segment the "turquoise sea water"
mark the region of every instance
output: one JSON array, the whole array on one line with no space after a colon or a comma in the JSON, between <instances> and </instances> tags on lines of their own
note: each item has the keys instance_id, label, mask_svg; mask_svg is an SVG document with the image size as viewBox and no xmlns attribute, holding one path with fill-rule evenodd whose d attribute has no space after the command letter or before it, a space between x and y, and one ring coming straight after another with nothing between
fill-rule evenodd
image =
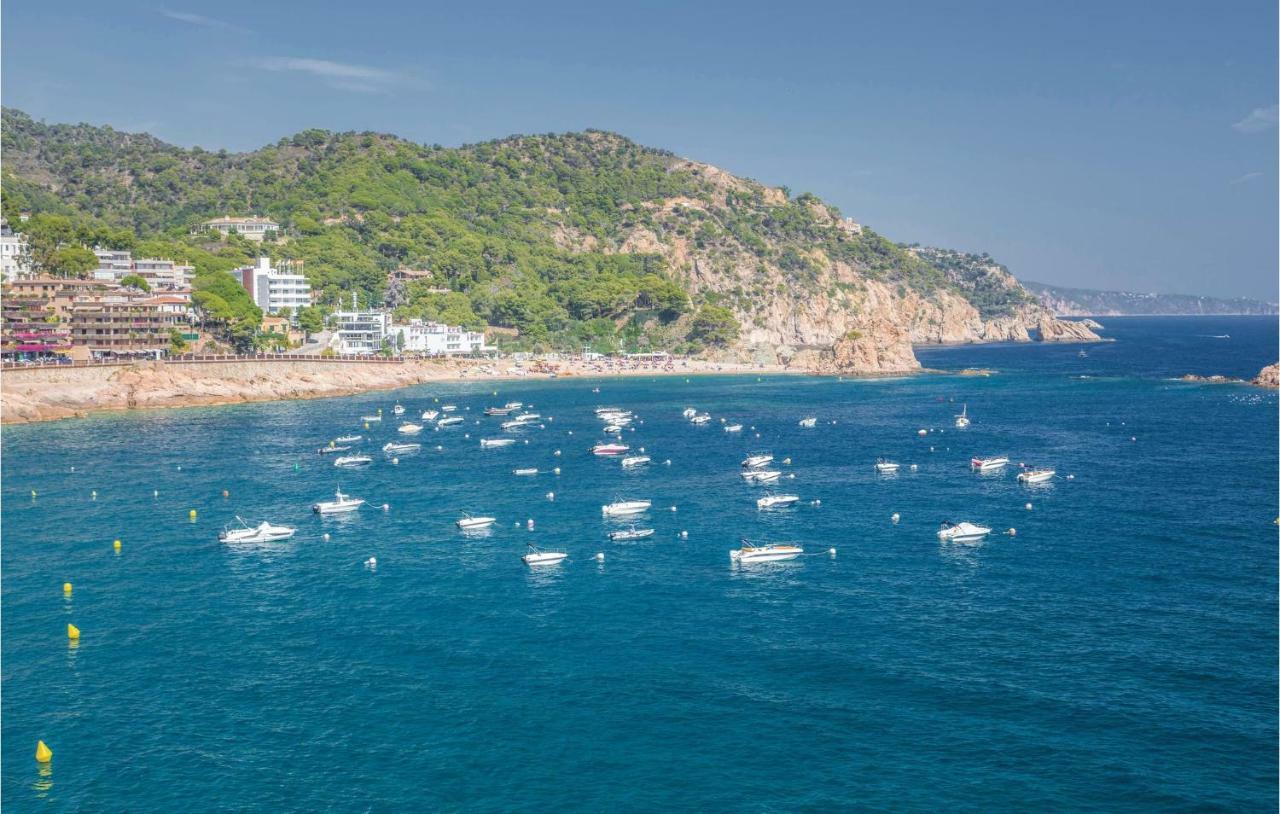
<instances>
[{"instance_id":1,"label":"turquoise sea water","mask_svg":"<svg viewBox=\"0 0 1280 814\"><path fill-rule=\"evenodd\" d=\"M1276 689L1277 395L1251 388L1169 382L1181 372L1251 375L1276 357L1277 321L1267 318L1106 319L1114 343L1088 347L1010 346L921 350L929 368L998 367L991 379L948 375L872 381L755 377L441 385L341 399L114 415L3 430L3 794L6 811L788 810L957 811L1273 811L1277 808ZM389 420L371 433L378 446L393 435L390 408L398 398L415 415L439 399L456 403L474 425L421 436L444 449L341 473L313 450L380 406ZM644 423L626 441L646 448L658 465L632 473L586 452L600 434L590 408L607 402L634 410ZM737 464L752 449L792 457L784 487L807 501L791 512L759 513ZM480 451L476 439L499 434L480 409L512 398L553 419L514 448ZM652 540L610 544L598 507L616 497L652 498ZM999 453L1075 475L1035 489L967 470L970 455ZM294 540L251 548L219 544L216 531L236 514L298 526ZM790 563L732 567L727 553L741 537L802 543L809 554ZM343 490L391 508L321 521L307 507L333 492L340 475ZM934 532L944 518L1018 529L976 545L939 545ZM757 428L738 437L682 420L686 405ZM519 560L527 541L571 554L561 566L531 571ZM500 518L489 537L465 538L451 524L465 510ZM899 477L877 477L871 465L882 454L905 464ZM561 474L516 478L514 466L561 467ZM44 771L31 757L39 738L55 751ZM974 420L968 431L951 427L962 403ZM67 622L83 631L78 647L67 644Z\"/></svg>"}]
</instances>

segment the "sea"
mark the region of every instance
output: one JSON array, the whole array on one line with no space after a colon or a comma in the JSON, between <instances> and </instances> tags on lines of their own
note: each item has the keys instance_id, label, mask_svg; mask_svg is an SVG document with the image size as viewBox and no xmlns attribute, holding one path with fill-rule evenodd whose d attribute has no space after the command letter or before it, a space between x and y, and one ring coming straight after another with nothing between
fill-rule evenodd
<instances>
[{"instance_id":1,"label":"sea","mask_svg":"<svg viewBox=\"0 0 1280 814\"><path fill-rule=\"evenodd\" d=\"M1106 344L920 348L921 363L941 373L892 379L714 376L443 383L335 399L110 414L3 429L0 776L5 811L361 812L472 811L1274 812L1277 808L1277 394L1246 385L1177 382L1182 373L1251 377L1278 357L1276 317L1104 318ZM412 416L452 403L463 425L420 434L421 452L387 460L379 447L397 436L396 402ZM653 462L632 472L588 451L602 436L596 405L634 411L624 442ZM750 452L770 452L796 508L760 512L739 463ZM482 408L518 399L543 417L506 448L480 449L479 440L505 434ZM226 545L217 534L238 517L297 527L292 540ZM376 460L362 470L340 470L316 448L354 431ZM797 560L737 565L729 556L743 541L802 545ZM353 516L320 518L309 507L339 490L370 502ZM978 544L940 543L939 523L965 520L994 529ZM600 506L618 499L651 499L651 510L630 522L605 520ZM464 535L454 524L466 512L497 518L487 535ZM1031 488L1014 480L1020 465L1054 467L1054 480ZM532 546L569 555L558 566L528 567L520 559ZM1008 455L1007 470L980 476L968 467L971 456ZM611 542L605 533L634 524L656 531L646 540ZM881 456L903 465L894 477L876 474ZM713 416L697 427L681 415L690 406ZM38 740L54 751L49 763L34 760Z\"/></svg>"}]
</instances>

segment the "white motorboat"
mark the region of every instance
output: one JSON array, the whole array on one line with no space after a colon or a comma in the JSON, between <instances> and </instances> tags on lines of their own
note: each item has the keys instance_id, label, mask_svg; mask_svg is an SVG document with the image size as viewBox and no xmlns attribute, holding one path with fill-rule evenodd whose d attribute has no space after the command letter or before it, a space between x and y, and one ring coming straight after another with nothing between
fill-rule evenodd
<instances>
[{"instance_id":1,"label":"white motorboat","mask_svg":"<svg viewBox=\"0 0 1280 814\"><path fill-rule=\"evenodd\" d=\"M435 410L429 409L422 412L420 418L424 421L433 421L439 417L440 413Z\"/></svg>"},{"instance_id":2,"label":"white motorboat","mask_svg":"<svg viewBox=\"0 0 1280 814\"><path fill-rule=\"evenodd\" d=\"M514 411L523 408L524 405L523 402L517 401L512 401L505 403L504 408L510 411Z\"/></svg>"},{"instance_id":3,"label":"white motorboat","mask_svg":"<svg viewBox=\"0 0 1280 814\"><path fill-rule=\"evenodd\" d=\"M223 531L219 534L219 540L227 543L242 542L249 542L253 543L277 541L291 538L297 532L294 528L285 526L275 525L265 521L256 526L251 526L237 515L236 520L241 524L241 528L224 527Z\"/></svg>"},{"instance_id":4,"label":"white motorboat","mask_svg":"<svg viewBox=\"0 0 1280 814\"><path fill-rule=\"evenodd\" d=\"M954 542L972 542L980 540L992 532L990 528L980 526L966 521L958 523L943 522L937 534L938 538L943 541Z\"/></svg>"},{"instance_id":5,"label":"white motorboat","mask_svg":"<svg viewBox=\"0 0 1280 814\"><path fill-rule=\"evenodd\" d=\"M1038 469L1030 468L1018 473L1017 480L1025 484L1033 484L1045 482L1050 480L1056 475L1056 470L1045 468Z\"/></svg>"},{"instance_id":6,"label":"white motorboat","mask_svg":"<svg viewBox=\"0 0 1280 814\"><path fill-rule=\"evenodd\" d=\"M611 413L621 413L626 412L621 407L608 406L596 407L593 412L598 416Z\"/></svg>"},{"instance_id":7,"label":"white motorboat","mask_svg":"<svg viewBox=\"0 0 1280 814\"><path fill-rule=\"evenodd\" d=\"M1009 463L1009 459L1004 456L996 456L998 457L981 458L975 457L971 459L970 464L972 469L981 472L985 472L997 470L1003 468Z\"/></svg>"},{"instance_id":8,"label":"white motorboat","mask_svg":"<svg viewBox=\"0 0 1280 814\"><path fill-rule=\"evenodd\" d=\"M525 423L517 420L511 420L500 423L501 430L508 431L512 431L524 428L526 425Z\"/></svg>"},{"instance_id":9,"label":"white motorboat","mask_svg":"<svg viewBox=\"0 0 1280 814\"><path fill-rule=\"evenodd\" d=\"M621 434L624 428L621 425L611 424L603 427L603 432L607 434Z\"/></svg>"},{"instance_id":10,"label":"white motorboat","mask_svg":"<svg viewBox=\"0 0 1280 814\"><path fill-rule=\"evenodd\" d=\"M517 415L514 420L518 422L526 423L536 421L542 418L540 414L533 412L528 412Z\"/></svg>"},{"instance_id":11,"label":"white motorboat","mask_svg":"<svg viewBox=\"0 0 1280 814\"><path fill-rule=\"evenodd\" d=\"M447 413L453 412L457 410L457 406L452 404L446 404L441 406L441 411Z\"/></svg>"},{"instance_id":12,"label":"white motorboat","mask_svg":"<svg viewBox=\"0 0 1280 814\"><path fill-rule=\"evenodd\" d=\"M497 438L493 439L480 439L480 448L490 448L505 447L516 443L516 439L508 438Z\"/></svg>"},{"instance_id":13,"label":"white motorboat","mask_svg":"<svg viewBox=\"0 0 1280 814\"><path fill-rule=\"evenodd\" d=\"M318 502L312 505L312 510L316 513L321 515L343 513L357 510L360 506L366 504L365 500L357 498L351 498L339 490L335 494L335 500Z\"/></svg>"},{"instance_id":14,"label":"white motorboat","mask_svg":"<svg viewBox=\"0 0 1280 814\"><path fill-rule=\"evenodd\" d=\"M375 415L367 415L362 417L362 421L367 422L382 422L382 417L380 413Z\"/></svg>"},{"instance_id":15,"label":"white motorboat","mask_svg":"<svg viewBox=\"0 0 1280 814\"><path fill-rule=\"evenodd\" d=\"M487 528L495 523L496 519L492 517L475 517L469 514L464 514L463 518L459 519L455 523L458 528L464 530L477 530Z\"/></svg>"},{"instance_id":16,"label":"white motorboat","mask_svg":"<svg viewBox=\"0 0 1280 814\"><path fill-rule=\"evenodd\" d=\"M403 423L398 429L399 434L411 435L415 435L420 433L423 429L422 425L411 423Z\"/></svg>"},{"instance_id":17,"label":"white motorboat","mask_svg":"<svg viewBox=\"0 0 1280 814\"><path fill-rule=\"evenodd\" d=\"M692 419L697 413L696 409L692 408L687 408L682 411L682 416L687 419Z\"/></svg>"},{"instance_id":18,"label":"white motorboat","mask_svg":"<svg viewBox=\"0 0 1280 814\"><path fill-rule=\"evenodd\" d=\"M371 464L373 460L371 456L360 454L355 455L342 456L334 460L335 467L350 468L363 466Z\"/></svg>"},{"instance_id":19,"label":"white motorboat","mask_svg":"<svg viewBox=\"0 0 1280 814\"><path fill-rule=\"evenodd\" d=\"M803 548L797 545L787 544L754 545L743 539L741 548L729 552L731 560L741 563L748 563L792 560L803 554Z\"/></svg>"},{"instance_id":20,"label":"white motorboat","mask_svg":"<svg viewBox=\"0 0 1280 814\"><path fill-rule=\"evenodd\" d=\"M955 427L960 428L965 428L969 426L971 422L967 415L967 404L965 404L962 409L962 413L955 417Z\"/></svg>"},{"instance_id":21,"label":"white motorboat","mask_svg":"<svg viewBox=\"0 0 1280 814\"><path fill-rule=\"evenodd\" d=\"M421 450L421 444L417 443L403 442L388 442L382 446L382 451L387 454L403 454L417 452Z\"/></svg>"},{"instance_id":22,"label":"white motorboat","mask_svg":"<svg viewBox=\"0 0 1280 814\"><path fill-rule=\"evenodd\" d=\"M567 557L567 553L561 552L545 552L530 543L528 546L530 552L522 556L522 560L525 564L530 566L553 565L560 563Z\"/></svg>"},{"instance_id":23,"label":"white motorboat","mask_svg":"<svg viewBox=\"0 0 1280 814\"><path fill-rule=\"evenodd\" d=\"M646 512L651 506L651 501L647 500L631 500L629 501L619 501L603 506L602 507L602 516L609 517L626 516Z\"/></svg>"},{"instance_id":24,"label":"white motorboat","mask_svg":"<svg viewBox=\"0 0 1280 814\"><path fill-rule=\"evenodd\" d=\"M765 510L787 508L795 506L800 500L799 495L791 495L768 495L757 500L757 507L761 510Z\"/></svg>"},{"instance_id":25,"label":"white motorboat","mask_svg":"<svg viewBox=\"0 0 1280 814\"><path fill-rule=\"evenodd\" d=\"M591 452L596 455L609 456L621 455L631 450L628 445L617 443L601 442L592 447Z\"/></svg>"},{"instance_id":26,"label":"white motorboat","mask_svg":"<svg viewBox=\"0 0 1280 814\"><path fill-rule=\"evenodd\" d=\"M744 426L740 424L729 424L724 427L724 431L727 433L734 433L741 432Z\"/></svg>"},{"instance_id":27,"label":"white motorboat","mask_svg":"<svg viewBox=\"0 0 1280 814\"><path fill-rule=\"evenodd\" d=\"M536 468L518 468L513 470L513 474L519 476L530 476L539 474L539 470Z\"/></svg>"},{"instance_id":28,"label":"white motorboat","mask_svg":"<svg viewBox=\"0 0 1280 814\"><path fill-rule=\"evenodd\" d=\"M503 417L507 416L512 412L512 408L502 407L488 407L483 410L483 414L486 416L495 417ZM423 418L426 418L425 413Z\"/></svg>"},{"instance_id":29,"label":"white motorboat","mask_svg":"<svg viewBox=\"0 0 1280 814\"><path fill-rule=\"evenodd\" d=\"M345 435L334 439L334 444L351 444L359 442L363 439L361 435Z\"/></svg>"},{"instance_id":30,"label":"white motorboat","mask_svg":"<svg viewBox=\"0 0 1280 814\"><path fill-rule=\"evenodd\" d=\"M812 428L816 427L817 421L817 417L806 417L798 422L799 426L803 428Z\"/></svg>"},{"instance_id":31,"label":"white motorboat","mask_svg":"<svg viewBox=\"0 0 1280 814\"><path fill-rule=\"evenodd\" d=\"M705 413L696 415L690 419L691 423L697 426L701 426L709 423L713 420L710 415Z\"/></svg>"},{"instance_id":32,"label":"white motorboat","mask_svg":"<svg viewBox=\"0 0 1280 814\"><path fill-rule=\"evenodd\" d=\"M901 465L884 458L879 458L874 466L879 474L892 474L897 472Z\"/></svg>"},{"instance_id":33,"label":"white motorboat","mask_svg":"<svg viewBox=\"0 0 1280 814\"><path fill-rule=\"evenodd\" d=\"M621 467L625 469L635 468L647 465L651 462L650 456L644 455L639 455L635 456L628 456L621 459Z\"/></svg>"},{"instance_id":34,"label":"white motorboat","mask_svg":"<svg viewBox=\"0 0 1280 814\"><path fill-rule=\"evenodd\" d=\"M612 541L623 541L641 539L653 536L655 532L653 528L643 529L637 529L634 525L628 529L609 532L607 537Z\"/></svg>"},{"instance_id":35,"label":"white motorboat","mask_svg":"<svg viewBox=\"0 0 1280 814\"><path fill-rule=\"evenodd\" d=\"M773 483L779 480L782 472L774 470L748 470L740 474L747 483L756 485L768 483Z\"/></svg>"},{"instance_id":36,"label":"white motorboat","mask_svg":"<svg viewBox=\"0 0 1280 814\"><path fill-rule=\"evenodd\" d=\"M742 461L741 466L747 469L759 469L772 462L775 457L771 454L758 454L751 455Z\"/></svg>"},{"instance_id":37,"label":"white motorboat","mask_svg":"<svg viewBox=\"0 0 1280 814\"><path fill-rule=\"evenodd\" d=\"M406 408L399 404L394 405L392 412L396 416L400 416L405 414Z\"/></svg>"},{"instance_id":38,"label":"white motorboat","mask_svg":"<svg viewBox=\"0 0 1280 814\"><path fill-rule=\"evenodd\" d=\"M464 423L465 419L457 416L452 416L439 419L436 423L438 427L442 427L451 426Z\"/></svg>"},{"instance_id":39,"label":"white motorboat","mask_svg":"<svg viewBox=\"0 0 1280 814\"><path fill-rule=\"evenodd\" d=\"M322 447L317 449L318 454L332 454L349 451L353 448L349 445L340 445L332 444L326 447Z\"/></svg>"}]
</instances>

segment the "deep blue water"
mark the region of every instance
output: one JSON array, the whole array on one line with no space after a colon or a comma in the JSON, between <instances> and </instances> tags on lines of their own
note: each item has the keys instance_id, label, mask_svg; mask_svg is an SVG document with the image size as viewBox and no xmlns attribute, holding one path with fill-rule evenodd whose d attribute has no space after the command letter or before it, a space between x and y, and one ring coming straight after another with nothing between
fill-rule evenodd
<instances>
[{"instance_id":1,"label":"deep blue water","mask_svg":"<svg viewBox=\"0 0 1280 814\"><path fill-rule=\"evenodd\" d=\"M875 381L755 377L441 385L341 399L114 415L3 430L3 793L6 810L159 811L645 810L806 811L1276 811L1277 395L1243 386L1188 385L1166 379L1185 372L1249 375L1276 357L1277 321L1266 318L1104 319L1114 343L1089 347L1012 346L921 350L930 368L998 367L994 377L931 376ZM317 520L307 506L334 490L337 470L313 448L399 398L415 415L440 397L487 425L424 435L445 448L341 476L346 491L390 507L343 520ZM631 473L585 452L599 434L590 408L605 402L633 408L644 422L627 440L672 465ZM738 475L738 460L755 448L793 458L786 488L822 505L762 515ZM480 451L476 438L498 434L479 409L517 397L553 420L515 448ZM653 540L609 544L598 506L616 496L652 498ZM1075 478L1032 489L966 469L972 453L1052 465ZM216 531L236 513L299 526L296 539L253 549L219 544ZM740 536L801 542L810 554L791 563L733 568L727 555ZM939 545L933 532L948 517L1018 530L977 545ZM759 440L688 425L679 414L689 404L758 429ZM572 555L561 567L532 571L518 560L528 540ZM489 538L464 539L451 524L466 509L501 519ZM878 454L919 466L891 479L872 472ZM562 467L560 476L513 477L519 466ZM39 737L56 753L44 772L31 757ZM950 425L963 402L975 422L963 433ZM68 647L66 623L82 628L79 647ZM807 413L821 419L814 431L796 426Z\"/></svg>"}]
</instances>

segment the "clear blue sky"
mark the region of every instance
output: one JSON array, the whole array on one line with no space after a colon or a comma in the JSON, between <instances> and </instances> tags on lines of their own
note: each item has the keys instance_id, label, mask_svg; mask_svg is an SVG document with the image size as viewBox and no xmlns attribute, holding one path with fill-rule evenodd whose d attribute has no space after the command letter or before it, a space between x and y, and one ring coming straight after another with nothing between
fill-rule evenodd
<instances>
[{"instance_id":1,"label":"clear blue sky","mask_svg":"<svg viewBox=\"0 0 1280 814\"><path fill-rule=\"evenodd\" d=\"M989 252L1023 278L1066 285L1277 298L1277 13L1275 0L1215 2L683 3L425 2L117 2L47 0L4 4L3 102L50 122L84 121L149 132L176 144L248 150L308 127L387 131L421 142L455 145L513 134L602 128L773 184L816 193L892 239Z\"/></svg>"}]
</instances>

